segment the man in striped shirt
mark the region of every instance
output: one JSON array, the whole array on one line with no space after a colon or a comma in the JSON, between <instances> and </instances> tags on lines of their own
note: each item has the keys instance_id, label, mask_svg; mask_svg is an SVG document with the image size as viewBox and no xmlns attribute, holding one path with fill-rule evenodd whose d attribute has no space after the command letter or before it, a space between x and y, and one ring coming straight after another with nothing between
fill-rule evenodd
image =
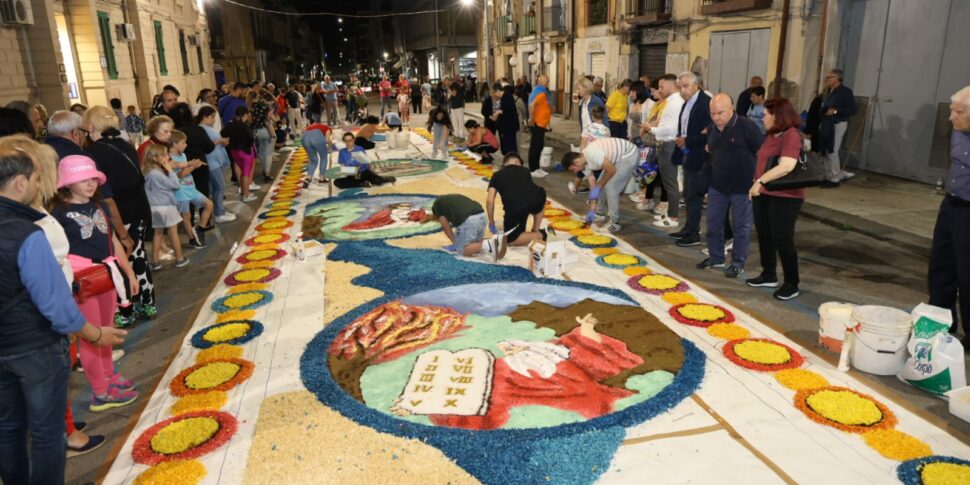
<instances>
[{"instance_id":1,"label":"man in striped shirt","mask_svg":"<svg viewBox=\"0 0 970 485\"><path fill-rule=\"evenodd\" d=\"M590 189L588 200L590 209L587 215L587 222L592 223L594 219L605 220L604 211L609 213L609 222L605 227L608 232L616 232L621 229L620 218L620 196L634 174L635 168L639 160L639 150L637 146L625 139L617 138L603 138L592 141L580 152L569 152L562 158L562 165L570 172L577 173L587 170ZM592 171L602 170L597 180L593 178Z\"/></svg>"}]
</instances>

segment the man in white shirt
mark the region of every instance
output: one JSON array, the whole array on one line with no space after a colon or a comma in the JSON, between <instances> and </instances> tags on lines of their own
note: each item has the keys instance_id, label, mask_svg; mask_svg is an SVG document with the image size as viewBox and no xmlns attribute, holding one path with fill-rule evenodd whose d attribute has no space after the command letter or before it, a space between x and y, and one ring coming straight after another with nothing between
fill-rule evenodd
<instances>
[{"instance_id":1,"label":"man in white shirt","mask_svg":"<svg viewBox=\"0 0 970 485\"><path fill-rule=\"evenodd\" d=\"M645 124L641 126L641 134L652 133L658 142L658 163L661 182L668 196L669 203L665 219L675 228L679 223L679 205L680 195L677 172L677 168L673 163L673 157L677 148L676 143L681 111L685 102L678 91L676 75L666 74L660 78L658 87L665 104L657 126L652 127Z\"/></svg>"},{"instance_id":2,"label":"man in white shirt","mask_svg":"<svg viewBox=\"0 0 970 485\"><path fill-rule=\"evenodd\" d=\"M587 170L590 189L588 204L590 208L586 219L588 223L604 218L603 213L608 211L609 221L605 228L608 232L616 232L621 229L620 218L620 196L632 177L636 166L639 161L639 150L637 146L625 139L615 138L601 138L588 143L581 152L570 152L564 155L562 162L564 168L574 174ZM599 177L595 181L591 172L601 170ZM603 207L605 201L606 211Z\"/></svg>"}]
</instances>

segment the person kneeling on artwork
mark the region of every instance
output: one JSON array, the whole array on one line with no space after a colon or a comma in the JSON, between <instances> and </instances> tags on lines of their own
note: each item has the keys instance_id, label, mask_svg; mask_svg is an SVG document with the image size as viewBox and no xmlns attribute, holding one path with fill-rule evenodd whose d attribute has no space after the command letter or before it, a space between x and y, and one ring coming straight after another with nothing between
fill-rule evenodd
<instances>
[{"instance_id":1,"label":"person kneeling on artwork","mask_svg":"<svg viewBox=\"0 0 970 485\"><path fill-rule=\"evenodd\" d=\"M483 209L481 205L467 197L459 194L449 194L438 197L433 204L431 213L424 218L424 223L435 221L439 222L443 231L452 244L442 248L457 255L469 257L481 252L491 257L492 261L496 262L504 257L506 253L506 239L504 234L498 234L490 238L485 239L485 231L487 220Z\"/></svg>"},{"instance_id":2,"label":"person kneeling on artwork","mask_svg":"<svg viewBox=\"0 0 970 485\"><path fill-rule=\"evenodd\" d=\"M528 168L523 166L523 162L520 156L513 152L505 156L502 168L493 175L489 183L486 208L489 229L494 234L499 235L494 216L496 193L501 197L504 210L503 225L504 234L511 246L525 246L534 241L544 241L547 237L545 230L541 229L546 201L546 193L543 188L535 184ZM528 219L532 217L532 231L526 231Z\"/></svg>"},{"instance_id":3,"label":"person kneeling on artwork","mask_svg":"<svg viewBox=\"0 0 970 485\"><path fill-rule=\"evenodd\" d=\"M384 116L383 125L379 126L378 130L386 129L392 130L403 131L403 121L397 113L388 111Z\"/></svg>"},{"instance_id":4,"label":"person kneeling on artwork","mask_svg":"<svg viewBox=\"0 0 970 485\"><path fill-rule=\"evenodd\" d=\"M591 141L581 152L567 152L562 159L562 164L565 169L575 174L588 169L592 171L602 170L600 174L594 181L592 174L587 176L591 188L587 202L589 209L586 220L587 224L606 221L605 213L608 209L609 221L605 227L606 231L613 233L620 230L620 196L632 178L641 156L638 147L625 139L617 138L605 138Z\"/></svg>"},{"instance_id":5,"label":"person kneeling on artwork","mask_svg":"<svg viewBox=\"0 0 970 485\"><path fill-rule=\"evenodd\" d=\"M466 145L468 150L481 156L481 160L483 164L493 164L493 159L492 154L498 151L499 147L499 142L493 132L487 128L479 125L478 121L472 120L468 120L465 124L467 134Z\"/></svg>"},{"instance_id":6,"label":"person kneeling on artwork","mask_svg":"<svg viewBox=\"0 0 970 485\"><path fill-rule=\"evenodd\" d=\"M355 145L355 137L353 133L345 132L342 139L346 147L339 150L338 163L344 167L357 167L357 173L353 175L334 180L334 184L339 188L348 188L377 186L389 183L394 183L396 179L393 177L382 177L370 170L369 166L370 160L365 153L363 147Z\"/></svg>"}]
</instances>

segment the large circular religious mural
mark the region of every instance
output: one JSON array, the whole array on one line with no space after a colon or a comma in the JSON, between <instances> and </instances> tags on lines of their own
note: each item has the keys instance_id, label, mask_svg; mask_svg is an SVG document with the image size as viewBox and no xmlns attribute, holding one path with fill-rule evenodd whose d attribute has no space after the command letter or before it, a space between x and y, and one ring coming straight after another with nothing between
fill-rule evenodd
<instances>
[{"instance_id":1,"label":"large circular religious mural","mask_svg":"<svg viewBox=\"0 0 970 485\"><path fill-rule=\"evenodd\" d=\"M360 241L399 238L435 232L441 229L437 222L422 223L425 215L430 212L435 196L404 194L396 194L369 196L363 194L358 196L323 199L308 206L305 211L302 230L305 238L323 241Z\"/></svg>"}]
</instances>

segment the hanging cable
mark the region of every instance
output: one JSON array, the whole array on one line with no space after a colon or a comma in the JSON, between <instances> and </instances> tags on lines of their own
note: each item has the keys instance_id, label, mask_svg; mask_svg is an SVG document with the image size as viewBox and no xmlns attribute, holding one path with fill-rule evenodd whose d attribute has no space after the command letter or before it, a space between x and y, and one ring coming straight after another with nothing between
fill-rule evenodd
<instances>
[{"instance_id":1,"label":"hanging cable","mask_svg":"<svg viewBox=\"0 0 970 485\"><path fill-rule=\"evenodd\" d=\"M432 14L445 11L448 9L427 10L414 12L403 12L372 14L353 14L329 12L289 12L266 9L245 4L232 0L222 0L226 3L253 10L273 14L295 16L328 16L350 18L363 18L361 19L392 17L395 16Z\"/></svg>"}]
</instances>

